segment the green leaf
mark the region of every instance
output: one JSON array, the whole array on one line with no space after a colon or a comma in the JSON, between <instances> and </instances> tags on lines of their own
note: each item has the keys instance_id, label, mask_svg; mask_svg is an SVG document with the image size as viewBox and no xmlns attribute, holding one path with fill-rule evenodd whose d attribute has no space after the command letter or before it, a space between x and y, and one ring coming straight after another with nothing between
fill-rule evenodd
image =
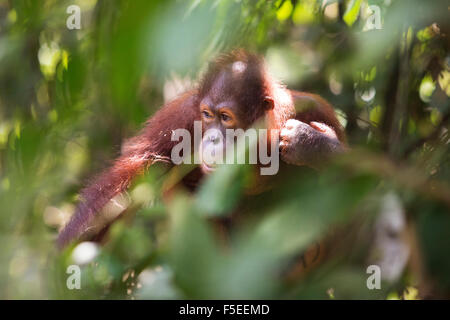
<instances>
[{"instance_id":1,"label":"green leaf","mask_svg":"<svg viewBox=\"0 0 450 320\"><path fill-rule=\"evenodd\" d=\"M362 0L351 0L349 4L347 6L343 19L348 26L352 26L354 24L358 17Z\"/></svg>"}]
</instances>

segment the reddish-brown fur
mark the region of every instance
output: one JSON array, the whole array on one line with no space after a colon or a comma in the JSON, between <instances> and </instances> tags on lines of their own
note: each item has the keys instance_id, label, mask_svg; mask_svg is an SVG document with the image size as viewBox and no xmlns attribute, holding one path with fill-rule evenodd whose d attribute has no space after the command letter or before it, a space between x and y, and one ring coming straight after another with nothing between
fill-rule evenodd
<instances>
[{"instance_id":1,"label":"reddish-brown fur","mask_svg":"<svg viewBox=\"0 0 450 320\"><path fill-rule=\"evenodd\" d=\"M81 191L81 200L74 215L58 237L58 246L62 247L83 233L88 227L95 214L101 210L108 201L128 188L133 178L142 173L153 163L157 161L170 161L170 151L176 143L171 141L172 129L183 128L193 131L193 122L199 119L199 114L197 106L197 95L195 91L186 93L163 107L147 122L145 127L138 136L129 140L123 149L123 153L114 163L111 167L92 180L93 182Z\"/></svg>"},{"instance_id":2,"label":"reddish-brown fur","mask_svg":"<svg viewBox=\"0 0 450 320\"><path fill-rule=\"evenodd\" d=\"M318 96L288 90L269 77L264 70L263 62L259 57L240 51L235 51L230 54L222 56L210 65L197 90L190 91L162 107L153 117L148 120L145 127L139 135L127 141L122 149L122 154L111 167L95 178L81 193L81 200L71 220L58 236L58 246L63 247L84 233L97 212L101 210L113 197L123 192L128 188L134 177L143 173L149 166L158 161L170 162L171 149L178 141L171 141L172 130L183 128L193 133L193 122L200 119L199 102L201 98L207 95L213 83L220 73L229 69L232 63L238 61L246 62L248 66L248 71L228 85L224 95L228 95L238 100L239 104L244 110L246 120L251 123L265 115L264 100L267 95L273 95L274 105L268 116L271 128L280 129L288 118L295 118L307 123L314 121L325 123L335 130L339 140L344 141L344 133L334 114L333 110L327 102ZM296 101L313 100L313 108L309 107L296 113L292 100ZM293 97L285 101L277 96L286 93Z\"/></svg>"},{"instance_id":3,"label":"reddish-brown fur","mask_svg":"<svg viewBox=\"0 0 450 320\"><path fill-rule=\"evenodd\" d=\"M331 127L335 132L338 138L341 142L345 142L346 140L345 134L341 124L336 117L333 107L324 99L318 95L310 93L289 90L295 101L303 101L311 99L313 102L310 108L306 108L306 110L297 110L295 118L296 119L306 123L309 123L314 121L323 123Z\"/></svg>"},{"instance_id":4,"label":"reddish-brown fur","mask_svg":"<svg viewBox=\"0 0 450 320\"><path fill-rule=\"evenodd\" d=\"M222 55L210 64L209 67L200 84L199 96L202 98L208 94L214 82L220 73L225 72L231 78L227 82L226 90L223 93L224 96L232 97L237 100L238 104L244 108L245 117L251 124L260 117L264 115L263 102L269 87L264 76L263 62L260 57L241 50L237 50L227 54ZM237 61L244 62L247 66L246 72L240 74L231 76L231 72L232 64Z\"/></svg>"}]
</instances>

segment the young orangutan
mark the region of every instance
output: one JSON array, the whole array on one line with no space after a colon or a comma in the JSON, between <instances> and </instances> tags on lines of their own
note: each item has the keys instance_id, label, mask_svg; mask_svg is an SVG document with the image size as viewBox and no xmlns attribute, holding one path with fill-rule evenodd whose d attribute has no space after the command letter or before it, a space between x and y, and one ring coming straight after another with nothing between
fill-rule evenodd
<instances>
[{"instance_id":1,"label":"young orangutan","mask_svg":"<svg viewBox=\"0 0 450 320\"><path fill-rule=\"evenodd\" d=\"M266 71L263 61L259 56L240 50L236 50L228 54L222 55L210 64L197 89L185 93L165 105L149 119L139 135L127 141L122 149L122 153L112 166L95 178L81 193L81 200L72 218L59 235L58 244L60 248L84 235L100 211L115 197L126 191L133 179L147 170L156 162L163 161L172 166L171 151L178 141L172 141L172 131L183 128L194 135L194 121L201 121L203 133L212 128L224 134L227 129L246 129L252 126L256 121L263 120L269 130L280 130L279 136L280 158L288 164L314 167L331 155L345 149L345 134L335 115L333 108L323 99L317 95L289 90ZM199 167L196 174L185 180L191 186L197 184L203 175L214 171L214 167L204 161ZM202 147L207 147L213 140L204 138L201 142ZM218 147L225 149L227 144L223 143ZM190 150L196 150L194 145Z\"/></svg>"}]
</instances>

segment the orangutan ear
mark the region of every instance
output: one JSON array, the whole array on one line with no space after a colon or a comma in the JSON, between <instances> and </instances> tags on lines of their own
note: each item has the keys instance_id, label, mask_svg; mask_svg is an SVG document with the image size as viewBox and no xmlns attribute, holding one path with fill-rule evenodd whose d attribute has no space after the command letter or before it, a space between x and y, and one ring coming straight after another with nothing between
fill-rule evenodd
<instances>
[{"instance_id":1,"label":"orangutan ear","mask_svg":"<svg viewBox=\"0 0 450 320\"><path fill-rule=\"evenodd\" d=\"M274 107L274 99L272 97L268 96L267 95L264 99L264 109L267 111L272 110Z\"/></svg>"}]
</instances>

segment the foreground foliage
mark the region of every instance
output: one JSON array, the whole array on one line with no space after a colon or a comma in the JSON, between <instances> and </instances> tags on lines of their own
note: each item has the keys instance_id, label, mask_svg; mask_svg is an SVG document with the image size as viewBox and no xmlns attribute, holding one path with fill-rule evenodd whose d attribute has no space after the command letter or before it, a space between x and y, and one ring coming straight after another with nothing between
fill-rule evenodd
<instances>
[{"instance_id":1,"label":"foreground foliage","mask_svg":"<svg viewBox=\"0 0 450 320\"><path fill-rule=\"evenodd\" d=\"M0 2L0 231L0 298L383 298L416 298L412 292L418 288L418 297L448 297L450 292L450 218L449 113L450 77L448 43L448 10L446 1L391 0L328 1L326 6L317 0L167 1L38 1L14 0ZM196 78L207 61L218 52L239 46L264 54L274 74L282 78L291 88L321 94L336 106L353 150L319 174L303 172L288 178L284 187L273 191L270 198L248 200L248 214L231 237L229 247L224 247L208 221L213 217L224 217L241 203L247 168L227 166L210 177L194 197L180 193L168 207L158 199L164 182L157 167L135 183L129 194L136 204L125 219L113 225L107 244L96 248L96 258L82 266L81 290L66 289L66 268L75 262L72 248L57 253L54 242L58 227L73 211L79 189L89 176L103 168L118 152L122 139L133 135L149 115L174 94L171 84ZM404 229L410 262L395 280L384 279L381 290L366 289L366 267L379 261L372 242L379 213L393 197L408 221ZM338 240L334 259L303 278L287 281L281 276L296 255L331 231L351 224L350 233ZM82 8L81 30L66 29L67 7L75 3ZM368 5L379 7L381 29L374 28Z\"/></svg>"}]
</instances>

